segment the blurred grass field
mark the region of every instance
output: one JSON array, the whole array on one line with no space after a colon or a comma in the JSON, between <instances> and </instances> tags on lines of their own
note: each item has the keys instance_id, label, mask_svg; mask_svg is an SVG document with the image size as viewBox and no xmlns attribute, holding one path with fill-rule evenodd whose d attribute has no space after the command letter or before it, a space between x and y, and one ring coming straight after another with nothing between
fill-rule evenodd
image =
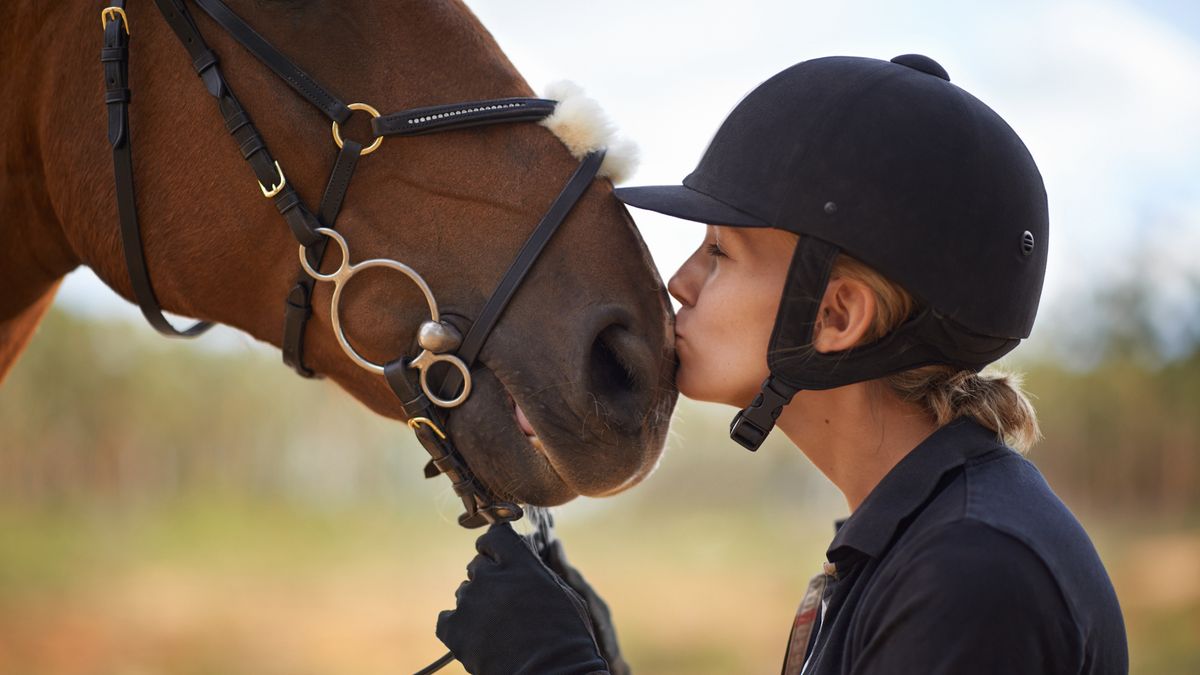
<instances>
[{"instance_id":1,"label":"blurred grass field","mask_svg":"<svg viewBox=\"0 0 1200 675\"><path fill-rule=\"evenodd\" d=\"M407 673L443 652L432 633L438 610L450 608L475 536L421 514L386 506L318 511L291 506L223 500L216 495L133 516L79 509L38 513L6 511L0 523L0 672L61 674L210 673ZM669 514L624 512L559 516L570 556L611 603L627 660L644 673L757 673L777 670L794 606L828 539L825 526L748 509ZM1200 626L1200 529L1145 531L1143 527L1090 526L1115 582L1127 617L1135 673L1194 673L1200 669L1196 647Z\"/></svg>"},{"instance_id":2,"label":"blurred grass field","mask_svg":"<svg viewBox=\"0 0 1200 675\"><path fill-rule=\"evenodd\" d=\"M301 381L259 349L197 350L157 339L141 326L88 322L55 311L0 391L0 673L51 675L409 673L445 651L432 633L438 611L450 607L477 534L454 526L455 500L444 482L420 479L424 457L403 426L374 417L331 385ZM777 672L793 611L846 506L800 454L779 440L750 456L725 440L728 410L682 401L660 470L643 485L613 499L576 501L557 512L568 555L610 603L627 660L642 674ZM1112 576L1127 617L1134 673L1200 673L1200 538L1196 454L1199 358L1193 357L1156 370L1119 364L1106 370L1070 373L1032 364L1027 385L1037 397L1047 437L1030 455L1090 531ZM1153 414L1177 416L1165 430L1155 427Z\"/></svg>"},{"instance_id":3,"label":"blurred grass field","mask_svg":"<svg viewBox=\"0 0 1200 675\"><path fill-rule=\"evenodd\" d=\"M163 512L100 527L81 516L21 518L0 552L0 669L7 673L383 673L410 672L444 652L432 633L437 612L451 605L475 536L383 508L328 514L206 500L200 504L178 504ZM657 521L624 517L563 528L571 556L603 592L613 608L627 655L641 672L755 672L775 666L793 606L811 566L787 565L779 554L786 549L801 557L811 536L787 536L781 529L702 516Z\"/></svg>"}]
</instances>

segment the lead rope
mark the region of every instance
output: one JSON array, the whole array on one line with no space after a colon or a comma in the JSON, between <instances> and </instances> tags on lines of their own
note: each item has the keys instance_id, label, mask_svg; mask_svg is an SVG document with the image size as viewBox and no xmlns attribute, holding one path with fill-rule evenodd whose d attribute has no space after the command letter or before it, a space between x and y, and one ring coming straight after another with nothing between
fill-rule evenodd
<instances>
[{"instance_id":1,"label":"lead rope","mask_svg":"<svg viewBox=\"0 0 1200 675\"><path fill-rule=\"evenodd\" d=\"M456 658L452 652L447 652L447 653L429 665L416 672L415 675L428 675L437 671L453 662Z\"/></svg>"}]
</instances>

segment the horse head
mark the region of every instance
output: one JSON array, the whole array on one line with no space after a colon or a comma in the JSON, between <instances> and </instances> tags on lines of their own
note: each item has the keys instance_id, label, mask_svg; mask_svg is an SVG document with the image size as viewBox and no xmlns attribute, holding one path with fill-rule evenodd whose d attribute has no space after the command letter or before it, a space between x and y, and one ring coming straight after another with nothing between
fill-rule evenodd
<instances>
[{"instance_id":1,"label":"horse head","mask_svg":"<svg viewBox=\"0 0 1200 675\"><path fill-rule=\"evenodd\" d=\"M660 457L676 396L671 305L643 241L605 178L593 179L522 281L486 340L470 373L471 396L447 415L446 426L476 477L504 498L543 506L618 492L646 477ZM267 195L269 187L250 170L193 66L200 68L160 13L146 3L132 3L123 16L129 30L129 119L142 247L154 294L165 310L231 326L278 347L284 344L284 306L299 272L297 243ZM541 124L493 124L426 135L377 136L369 112L357 109L334 129L339 137L380 146L359 158L335 224L354 264L367 257L399 261L418 273L435 295L445 324L466 333L534 228L580 163L565 142ZM13 175L42 177L27 182L37 193L18 201L12 188L3 194L8 239L21 237L38 255L9 267L31 298L0 320L11 320L27 307L43 308L62 274L83 263L126 299L135 297L121 244L96 48L101 44L97 15L71 2L33 5L15 25L28 31L20 43L42 55L38 67L12 62L20 110L5 112L7 169ZM533 92L480 23L461 2L275 1L228 0L230 8L267 41L344 101L362 101L382 112L484 99L531 97ZM225 78L278 163L279 177L308 205L319 202L339 153L328 118L203 12L193 11L195 25L218 58ZM388 267L365 270L345 286L339 301L340 328L355 352L375 364L419 351L418 331L430 314L420 287ZM377 413L402 420L408 416L383 376L359 366L344 350L333 329L332 284L315 283L304 341L303 365L334 382ZM318 271L331 274L343 264L341 251L331 245Z\"/></svg>"}]
</instances>

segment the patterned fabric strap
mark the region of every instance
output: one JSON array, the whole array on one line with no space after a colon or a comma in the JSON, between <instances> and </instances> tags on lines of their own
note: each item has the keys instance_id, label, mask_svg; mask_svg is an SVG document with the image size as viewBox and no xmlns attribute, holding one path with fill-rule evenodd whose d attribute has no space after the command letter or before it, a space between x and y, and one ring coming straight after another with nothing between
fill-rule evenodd
<instances>
[{"instance_id":1,"label":"patterned fabric strap","mask_svg":"<svg viewBox=\"0 0 1200 675\"><path fill-rule=\"evenodd\" d=\"M782 675L800 675L803 670L808 645L813 627L822 601L828 577L824 571L812 577L798 607L790 634Z\"/></svg>"}]
</instances>

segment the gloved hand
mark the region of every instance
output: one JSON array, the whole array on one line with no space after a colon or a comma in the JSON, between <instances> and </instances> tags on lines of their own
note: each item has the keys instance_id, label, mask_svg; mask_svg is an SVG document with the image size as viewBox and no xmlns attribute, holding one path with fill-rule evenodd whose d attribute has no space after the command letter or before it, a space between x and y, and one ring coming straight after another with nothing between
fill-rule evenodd
<instances>
[{"instance_id":1,"label":"gloved hand","mask_svg":"<svg viewBox=\"0 0 1200 675\"><path fill-rule=\"evenodd\" d=\"M561 540L552 538L548 544L537 542L538 553L544 563L574 590L586 603L592 623L592 631L600 649L601 656L608 662L611 675L630 675L631 669L621 654L614 626L607 603L599 596L578 570L568 563Z\"/></svg>"},{"instance_id":2,"label":"gloved hand","mask_svg":"<svg viewBox=\"0 0 1200 675\"><path fill-rule=\"evenodd\" d=\"M478 554L467 566L468 579L456 590L457 608L439 613L436 635L454 654L468 672L480 675L539 675L546 673L581 675L610 672L593 635L591 619L585 601L542 561L530 545L507 523L491 525L475 544ZM565 564L560 544L558 558Z\"/></svg>"}]
</instances>

